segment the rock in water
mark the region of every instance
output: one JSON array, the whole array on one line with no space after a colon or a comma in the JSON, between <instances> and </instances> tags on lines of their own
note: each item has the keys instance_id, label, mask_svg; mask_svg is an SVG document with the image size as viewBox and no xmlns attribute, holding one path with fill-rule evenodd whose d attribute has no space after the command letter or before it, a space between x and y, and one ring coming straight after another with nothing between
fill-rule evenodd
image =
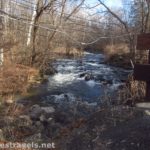
<instances>
[{"instance_id":1,"label":"rock in water","mask_svg":"<svg viewBox=\"0 0 150 150\"><path fill-rule=\"evenodd\" d=\"M86 74L87 73L82 73L78 76L81 78L85 76Z\"/></svg>"},{"instance_id":2,"label":"rock in water","mask_svg":"<svg viewBox=\"0 0 150 150\"><path fill-rule=\"evenodd\" d=\"M94 78L92 74L86 74L85 77L85 81L93 80Z\"/></svg>"}]
</instances>

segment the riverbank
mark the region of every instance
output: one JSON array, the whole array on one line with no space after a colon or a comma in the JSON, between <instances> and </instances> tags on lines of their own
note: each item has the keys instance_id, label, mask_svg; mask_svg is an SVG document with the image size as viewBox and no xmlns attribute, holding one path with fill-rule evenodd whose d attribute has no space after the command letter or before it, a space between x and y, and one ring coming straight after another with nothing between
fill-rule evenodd
<instances>
[{"instance_id":1,"label":"riverbank","mask_svg":"<svg viewBox=\"0 0 150 150\"><path fill-rule=\"evenodd\" d=\"M0 98L1 102L6 102L4 101L12 102L12 104L15 99L16 95L22 95L28 94L28 91L32 90L32 87L40 85L42 83L48 82L48 77L53 75L53 74L57 73L56 69L52 66L53 62L59 59L67 58L74 59L80 58L83 54L83 50L75 48L72 47L68 49L64 47L59 47L50 52L47 58L43 60L44 59L37 58L37 60L34 64L30 65L30 60L18 60L18 62L12 62L11 59L6 59L4 63L0 67Z\"/></svg>"},{"instance_id":2,"label":"riverbank","mask_svg":"<svg viewBox=\"0 0 150 150\"><path fill-rule=\"evenodd\" d=\"M58 73L48 77L49 82L45 83L40 87L34 88L38 91L33 96L32 94L16 101L16 102L12 104L4 103L1 107L1 115L0 119L1 129L1 138L4 141L30 142L30 141L42 143L49 142L50 141L55 143L57 149L62 150L68 150L72 149L85 150L91 149L91 146L98 146L97 149L102 148L94 142L98 132L102 130L103 131L106 126L106 131L111 129L116 122L120 122L121 118L125 121L123 116L127 116L127 120L131 118L128 114L133 109L125 106L113 105L114 102L112 98L116 93L119 86L124 83L129 72L123 69L114 67L104 64L105 55L101 54L86 53L82 59L59 59L53 64ZM92 120L94 115L97 120ZM119 104L116 99L115 104ZM118 119L118 114L120 115Z\"/></svg>"},{"instance_id":3,"label":"riverbank","mask_svg":"<svg viewBox=\"0 0 150 150\"><path fill-rule=\"evenodd\" d=\"M131 63L129 58L131 58L129 56L131 55L127 53L128 54L116 54L106 57L106 59L105 63L109 65L115 66L116 67L120 67L126 69L130 69L131 71L132 68Z\"/></svg>"},{"instance_id":4,"label":"riverbank","mask_svg":"<svg viewBox=\"0 0 150 150\"><path fill-rule=\"evenodd\" d=\"M95 106L94 104L90 104L86 102L78 101L68 102L66 98L65 100L59 103L57 102L52 102L48 104L41 106L37 104L31 105L30 101L25 103L17 103L14 105L10 105L7 109L1 108L3 114L0 118L0 140L7 142L24 142L28 143L32 141L36 143L46 143L50 142L55 143L55 149L64 150L91 150L91 148L94 150L100 150L98 149L109 150L123 149L132 150L148 150L150 145L149 144L149 134L146 134L149 132L150 118L149 114L145 111L135 107L131 107L120 105L112 106Z\"/></svg>"}]
</instances>

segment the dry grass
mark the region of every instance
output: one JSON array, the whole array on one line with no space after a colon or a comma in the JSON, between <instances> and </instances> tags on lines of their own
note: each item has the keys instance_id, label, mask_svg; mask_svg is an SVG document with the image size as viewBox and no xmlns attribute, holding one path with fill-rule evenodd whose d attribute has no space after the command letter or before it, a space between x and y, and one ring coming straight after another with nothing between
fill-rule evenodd
<instances>
[{"instance_id":1,"label":"dry grass","mask_svg":"<svg viewBox=\"0 0 150 150\"><path fill-rule=\"evenodd\" d=\"M140 102L144 101L145 94L146 90L145 91L146 87L145 89L146 85L145 82L141 82L134 80L132 75L131 74L128 78L128 81L127 81L125 86L120 90L119 91L118 93L119 97L118 95L119 100L118 98L119 103L124 104L134 105L136 102Z\"/></svg>"},{"instance_id":2,"label":"dry grass","mask_svg":"<svg viewBox=\"0 0 150 150\"><path fill-rule=\"evenodd\" d=\"M53 53L60 56L66 56L64 55L69 56L74 56L74 57L78 56L82 56L83 55L83 51L79 49L75 48L73 48L67 47L69 48L62 47L58 47L54 49L52 53Z\"/></svg>"},{"instance_id":3,"label":"dry grass","mask_svg":"<svg viewBox=\"0 0 150 150\"><path fill-rule=\"evenodd\" d=\"M106 46L104 50L104 52L107 56L111 56L117 54L118 56L118 54L122 55L120 54L125 54L129 53L129 49L127 45L128 44L126 44L120 43L122 44L108 45Z\"/></svg>"},{"instance_id":4,"label":"dry grass","mask_svg":"<svg viewBox=\"0 0 150 150\"><path fill-rule=\"evenodd\" d=\"M130 56L129 48L128 48L127 44L117 44L113 45L107 45L105 48L104 52L106 56L106 61L108 64L113 65L119 67L125 68L127 69L131 69Z\"/></svg>"},{"instance_id":5,"label":"dry grass","mask_svg":"<svg viewBox=\"0 0 150 150\"><path fill-rule=\"evenodd\" d=\"M3 95L7 95L11 94L12 95L18 93L23 93L27 91L29 81L32 80L33 76L37 75L38 73L39 72L35 69L21 65L17 64L6 64L0 68L1 69L0 74L0 94Z\"/></svg>"}]
</instances>

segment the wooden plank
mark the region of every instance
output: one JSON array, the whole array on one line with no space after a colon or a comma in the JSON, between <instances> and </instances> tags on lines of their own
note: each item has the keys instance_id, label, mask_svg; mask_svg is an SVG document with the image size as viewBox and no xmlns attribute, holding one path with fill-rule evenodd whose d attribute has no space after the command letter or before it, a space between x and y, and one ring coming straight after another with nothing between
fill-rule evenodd
<instances>
[{"instance_id":1,"label":"wooden plank","mask_svg":"<svg viewBox=\"0 0 150 150\"><path fill-rule=\"evenodd\" d=\"M150 64L143 64L145 65L141 64L135 64L134 69L134 74L133 72L134 78L135 80L144 81L150 81Z\"/></svg>"},{"instance_id":2,"label":"wooden plank","mask_svg":"<svg viewBox=\"0 0 150 150\"><path fill-rule=\"evenodd\" d=\"M150 48L150 33L144 33L137 36L137 50L149 50Z\"/></svg>"}]
</instances>

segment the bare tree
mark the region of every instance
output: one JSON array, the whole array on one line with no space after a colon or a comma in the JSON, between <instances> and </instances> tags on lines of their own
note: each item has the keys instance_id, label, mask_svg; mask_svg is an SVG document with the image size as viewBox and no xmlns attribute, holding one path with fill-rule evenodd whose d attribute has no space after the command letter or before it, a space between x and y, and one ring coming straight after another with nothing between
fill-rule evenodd
<instances>
[{"instance_id":1,"label":"bare tree","mask_svg":"<svg viewBox=\"0 0 150 150\"><path fill-rule=\"evenodd\" d=\"M35 19L37 14L37 10L36 12L38 0L34 0L36 1L34 3L36 4L34 4L32 18L30 24L31 24L29 28L29 31L27 39L27 46L29 46L31 42L32 31L34 23L35 23Z\"/></svg>"},{"instance_id":2,"label":"bare tree","mask_svg":"<svg viewBox=\"0 0 150 150\"><path fill-rule=\"evenodd\" d=\"M128 35L128 38L129 46L131 54L131 57L134 61L135 57L136 45L135 41L135 37L130 29L129 25L128 27L128 22L124 21L119 15L112 10L103 2L101 1L103 0L98 0L102 6L104 6L105 9L115 18L119 21L122 26L123 24L123 26L125 30Z\"/></svg>"},{"instance_id":3,"label":"bare tree","mask_svg":"<svg viewBox=\"0 0 150 150\"><path fill-rule=\"evenodd\" d=\"M2 43L3 41L3 36L4 32L3 34L4 30L4 21L3 17L0 17L0 34L1 38L0 45L0 65L3 65L4 57L4 52L2 44L3 45ZM1 3L0 7L2 11L4 7L4 3L3 0L1 0L1 1L0 5Z\"/></svg>"}]
</instances>

